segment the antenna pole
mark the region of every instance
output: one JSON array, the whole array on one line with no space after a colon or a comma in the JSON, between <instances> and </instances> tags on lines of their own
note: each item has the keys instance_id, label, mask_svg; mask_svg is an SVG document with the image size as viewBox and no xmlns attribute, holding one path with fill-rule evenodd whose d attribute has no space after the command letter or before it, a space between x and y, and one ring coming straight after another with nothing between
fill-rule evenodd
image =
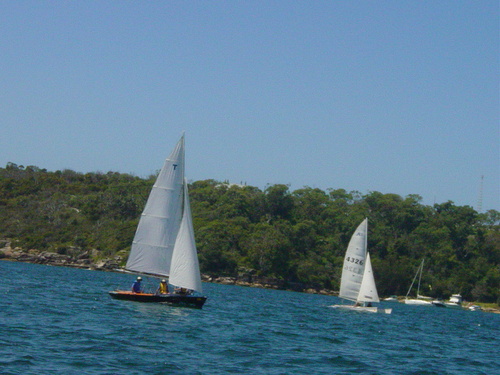
<instances>
[{"instance_id":1,"label":"antenna pole","mask_svg":"<svg viewBox=\"0 0 500 375\"><path fill-rule=\"evenodd\" d=\"M477 212L480 213L482 212L483 191L483 187L484 175L481 175L480 183L480 187L479 192L477 204Z\"/></svg>"}]
</instances>

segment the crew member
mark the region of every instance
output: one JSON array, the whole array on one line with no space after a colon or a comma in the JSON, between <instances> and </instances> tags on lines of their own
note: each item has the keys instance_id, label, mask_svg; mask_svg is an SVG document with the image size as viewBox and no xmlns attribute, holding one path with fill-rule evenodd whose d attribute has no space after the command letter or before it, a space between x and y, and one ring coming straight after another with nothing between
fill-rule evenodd
<instances>
[{"instance_id":1,"label":"crew member","mask_svg":"<svg viewBox=\"0 0 500 375\"><path fill-rule=\"evenodd\" d=\"M142 292L142 288L141 283L142 279L141 277L137 277L136 281L132 284L132 292L135 293L140 293Z\"/></svg>"},{"instance_id":2,"label":"crew member","mask_svg":"<svg viewBox=\"0 0 500 375\"><path fill-rule=\"evenodd\" d=\"M168 294L168 285L165 279L162 279L158 288L156 292L158 293L156 294Z\"/></svg>"}]
</instances>

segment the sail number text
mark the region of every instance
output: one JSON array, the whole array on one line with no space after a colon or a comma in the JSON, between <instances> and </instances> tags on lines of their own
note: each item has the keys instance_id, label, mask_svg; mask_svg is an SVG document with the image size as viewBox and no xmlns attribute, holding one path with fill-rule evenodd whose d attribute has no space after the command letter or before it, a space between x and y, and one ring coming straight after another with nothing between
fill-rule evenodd
<instances>
[{"instance_id":1,"label":"sail number text","mask_svg":"<svg viewBox=\"0 0 500 375\"><path fill-rule=\"evenodd\" d=\"M352 257L348 257L347 256L346 261L349 262L356 264L363 265L364 263L364 261L360 259Z\"/></svg>"}]
</instances>

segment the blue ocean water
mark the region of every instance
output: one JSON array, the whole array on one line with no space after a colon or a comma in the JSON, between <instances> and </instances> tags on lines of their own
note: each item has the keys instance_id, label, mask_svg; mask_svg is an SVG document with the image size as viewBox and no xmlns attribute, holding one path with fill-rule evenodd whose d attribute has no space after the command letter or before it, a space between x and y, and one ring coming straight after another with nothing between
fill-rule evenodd
<instances>
[{"instance_id":1,"label":"blue ocean water","mask_svg":"<svg viewBox=\"0 0 500 375\"><path fill-rule=\"evenodd\" d=\"M500 314L451 310L432 307L408 306L397 303L383 303L384 307L394 307L391 315L340 311L328 307L340 301L336 297L204 283L205 293L209 298L202 310L172 307L159 304L147 304L111 299L107 292L117 288L128 288L134 279L131 275L0 261L0 374L353 374L498 374L500 370Z\"/></svg>"}]
</instances>

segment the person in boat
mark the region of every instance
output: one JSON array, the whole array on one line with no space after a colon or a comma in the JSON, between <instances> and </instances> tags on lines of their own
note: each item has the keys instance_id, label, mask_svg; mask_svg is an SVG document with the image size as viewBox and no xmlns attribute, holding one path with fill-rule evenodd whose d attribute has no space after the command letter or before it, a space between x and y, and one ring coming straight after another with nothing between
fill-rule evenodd
<instances>
[{"instance_id":1,"label":"person in boat","mask_svg":"<svg viewBox=\"0 0 500 375\"><path fill-rule=\"evenodd\" d=\"M174 288L176 289L174 290L176 294L183 295L188 295L192 294L192 291L188 289L184 288L182 288L176 287L178 288Z\"/></svg>"},{"instance_id":2,"label":"person in boat","mask_svg":"<svg viewBox=\"0 0 500 375\"><path fill-rule=\"evenodd\" d=\"M132 284L132 292L135 293L141 293L142 291L142 284L141 286L142 279L141 277L137 277L136 281Z\"/></svg>"},{"instance_id":3,"label":"person in boat","mask_svg":"<svg viewBox=\"0 0 500 375\"><path fill-rule=\"evenodd\" d=\"M168 294L168 285L165 279L162 279L158 288L156 292L156 294Z\"/></svg>"}]
</instances>

